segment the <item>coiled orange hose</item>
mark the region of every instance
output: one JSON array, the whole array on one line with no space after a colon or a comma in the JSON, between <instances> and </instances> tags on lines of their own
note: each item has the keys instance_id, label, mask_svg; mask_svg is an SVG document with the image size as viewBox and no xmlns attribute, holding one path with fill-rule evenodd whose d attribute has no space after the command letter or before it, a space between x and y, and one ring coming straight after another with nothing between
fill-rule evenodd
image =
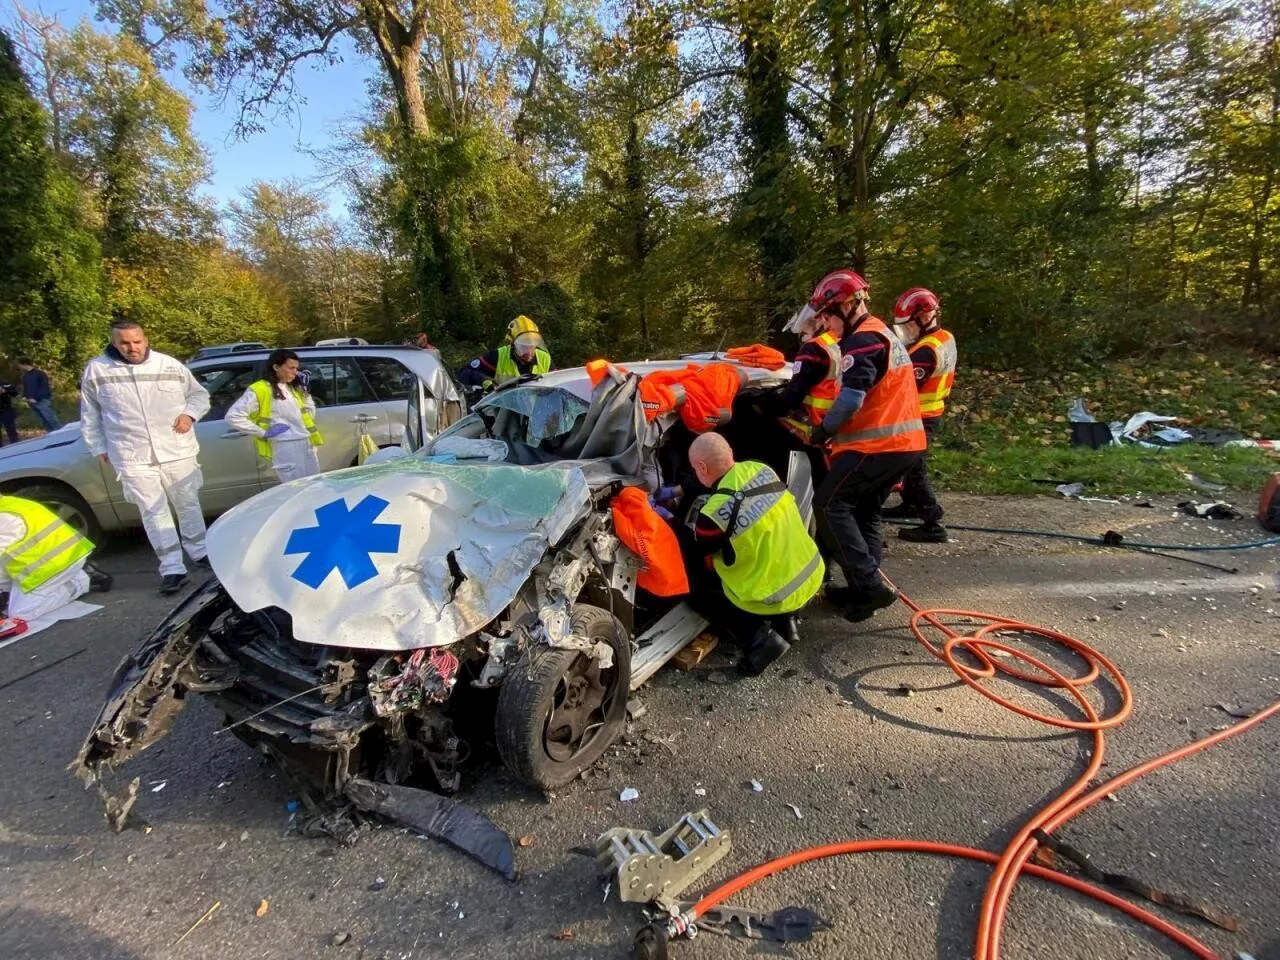
<instances>
[{"instance_id":1,"label":"coiled orange hose","mask_svg":"<svg viewBox=\"0 0 1280 960\"><path fill-rule=\"evenodd\" d=\"M1105 752L1105 731L1121 724L1132 713L1132 692L1118 667L1098 651L1076 638L1041 626L979 612L953 609L924 610L903 593L899 596L912 611L910 627L919 644L950 667L964 683L991 700L1020 715L1052 726L1092 733L1093 747L1085 771L1056 798L1034 814L1022 827L1000 855L967 846L907 839L880 839L831 844L794 852L756 867L722 884L696 903L691 912L695 919L757 881L802 863L833 856L873 852L903 852L959 857L993 864L995 868L984 893L974 951L975 960L997 960L1000 954L1001 932L1016 879L1024 873L1057 883L1115 908L1175 941L1201 960L1220 960L1207 946L1155 914L1087 882L1028 862L1037 848L1036 831L1053 832L1107 795L1151 772L1242 733L1280 712L1280 701L1233 726L1128 769L1091 789L1087 787L1101 768ZM1074 698L1086 718L1082 721L1033 711L986 688L979 681L997 676L1063 689ZM1072 678L1027 652L995 639L1002 634L1042 637L1066 647L1087 663L1086 671ZM1105 675L1120 696L1120 705L1114 713L1101 718L1083 691ZM941 617L961 617L984 622L970 634L959 634L943 623ZM931 641L925 632L931 628L946 636L941 648ZM961 663L956 656L960 649L976 660L976 666Z\"/></svg>"}]
</instances>

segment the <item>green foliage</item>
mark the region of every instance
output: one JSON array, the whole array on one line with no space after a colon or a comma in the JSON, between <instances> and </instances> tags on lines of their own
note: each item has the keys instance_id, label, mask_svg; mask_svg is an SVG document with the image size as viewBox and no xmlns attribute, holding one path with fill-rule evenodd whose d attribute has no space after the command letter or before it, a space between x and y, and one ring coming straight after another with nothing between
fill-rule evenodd
<instances>
[{"instance_id":1,"label":"green foliage","mask_svg":"<svg viewBox=\"0 0 1280 960\"><path fill-rule=\"evenodd\" d=\"M76 365L83 359L95 325L102 313L98 284L99 251L96 239L82 224L83 199L75 183L57 168L47 144L47 117L31 94L9 37L0 31L0 169L5 171L0 181L0 347L11 356L25 352L52 366Z\"/></svg>"},{"instance_id":2,"label":"green foliage","mask_svg":"<svg viewBox=\"0 0 1280 960\"><path fill-rule=\"evenodd\" d=\"M160 237L179 242L194 242L205 238L212 228L212 214L195 194L208 172L206 153L190 130L192 103L166 81L148 49L127 35L102 33L83 23L59 41L50 54L62 77L59 109L62 141L71 167L96 196L102 220L102 242L105 255L134 263L155 254L149 238Z\"/></svg>"},{"instance_id":3,"label":"green foliage","mask_svg":"<svg viewBox=\"0 0 1280 960\"><path fill-rule=\"evenodd\" d=\"M127 317L143 325L157 349L183 357L194 353L201 345L256 339L278 344L293 341L290 329L263 290L258 274L250 265L217 246L191 248L179 261L154 267L130 267L118 263L111 265L109 283L112 315Z\"/></svg>"},{"instance_id":4,"label":"green foliage","mask_svg":"<svg viewBox=\"0 0 1280 960\"><path fill-rule=\"evenodd\" d=\"M938 291L967 365L1053 371L1055 388L1106 360L1216 342L1280 350L1280 0L1072 0L855 3L850 0L619 0L590 4L371 0L354 5L316 0L100 0L100 18L117 29L74 28L22 14L21 43L44 113L22 97L5 102L7 183L0 185L6 346L24 350L41 331L50 361L72 367L101 333L99 288L113 311L155 324L156 340L184 350L223 331L230 310L286 341L346 334L396 342L424 329L456 361L495 344L514 313L534 316L561 364L597 355L659 356L771 338L824 272L847 265L866 272L881 316L901 289L920 284ZM333 180L348 184L352 201L346 219L330 214L330 197L295 183L255 184L226 214L231 254L197 193L208 163L190 128L191 102L172 84L177 72L227 98L244 133L299 108L295 72L356 51L379 67L365 123L331 151Z\"/></svg>"}]
</instances>

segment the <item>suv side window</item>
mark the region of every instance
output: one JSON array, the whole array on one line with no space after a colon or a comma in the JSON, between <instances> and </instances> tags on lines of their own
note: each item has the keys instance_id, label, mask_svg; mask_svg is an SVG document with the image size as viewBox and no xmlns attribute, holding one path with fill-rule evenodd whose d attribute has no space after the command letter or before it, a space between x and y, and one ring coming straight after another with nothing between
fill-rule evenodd
<instances>
[{"instance_id":1,"label":"suv side window","mask_svg":"<svg viewBox=\"0 0 1280 960\"><path fill-rule=\"evenodd\" d=\"M358 357L356 362L365 375L379 401L403 401L408 399L412 392L417 379L415 374L395 359L379 357Z\"/></svg>"},{"instance_id":2,"label":"suv side window","mask_svg":"<svg viewBox=\"0 0 1280 960\"><path fill-rule=\"evenodd\" d=\"M198 370L192 371L195 378L210 393L211 407L208 413L201 418L201 422L223 419L227 410L242 395L249 385L260 378L258 364L242 362L231 364L203 367Z\"/></svg>"},{"instance_id":3,"label":"suv side window","mask_svg":"<svg viewBox=\"0 0 1280 960\"><path fill-rule=\"evenodd\" d=\"M353 361L344 358L306 359L301 363L309 378L309 389L317 407L357 404L376 402L376 397L360 370Z\"/></svg>"}]
</instances>

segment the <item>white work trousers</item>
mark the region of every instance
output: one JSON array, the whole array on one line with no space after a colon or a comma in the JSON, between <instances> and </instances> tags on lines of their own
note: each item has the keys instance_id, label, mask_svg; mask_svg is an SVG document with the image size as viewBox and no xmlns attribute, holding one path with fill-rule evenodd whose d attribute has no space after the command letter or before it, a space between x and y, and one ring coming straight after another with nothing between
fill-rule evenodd
<instances>
[{"instance_id":1,"label":"white work trousers","mask_svg":"<svg viewBox=\"0 0 1280 960\"><path fill-rule=\"evenodd\" d=\"M320 466L315 448L308 439L276 439L271 441L272 465L281 483L320 473Z\"/></svg>"},{"instance_id":2,"label":"white work trousers","mask_svg":"<svg viewBox=\"0 0 1280 960\"><path fill-rule=\"evenodd\" d=\"M161 464L130 464L120 469L120 478L126 500L138 507L147 536L158 558L161 576L186 573L182 553L184 547L193 561L206 557L205 524L199 498L203 478L197 459L193 457ZM181 535L181 544L169 505L176 513Z\"/></svg>"},{"instance_id":3,"label":"white work trousers","mask_svg":"<svg viewBox=\"0 0 1280 960\"><path fill-rule=\"evenodd\" d=\"M27 592L10 580L7 574L0 570L0 592L9 591L8 616L25 620L29 622L51 613L68 604L89 591L90 579L84 568L84 559L77 564L31 591Z\"/></svg>"}]
</instances>

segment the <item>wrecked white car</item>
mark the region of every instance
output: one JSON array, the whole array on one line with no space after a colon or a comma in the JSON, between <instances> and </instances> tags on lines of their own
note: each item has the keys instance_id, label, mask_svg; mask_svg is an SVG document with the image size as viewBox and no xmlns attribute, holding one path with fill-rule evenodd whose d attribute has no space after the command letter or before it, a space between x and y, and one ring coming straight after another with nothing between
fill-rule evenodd
<instances>
[{"instance_id":1,"label":"wrecked white car","mask_svg":"<svg viewBox=\"0 0 1280 960\"><path fill-rule=\"evenodd\" d=\"M707 625L685 604L637 592L638 558L614 536L609 501L622 485L642 484L651 490L678 479L692 435L673 413L647 423L639 394L639 374L686 366L688 361L637 364L594 387L582 367L519 381L496 392L425 447L394 461L328 473L269 490L230 510L209 529L208 542L214 577L190 594L117 671L108 700L71 769L91 783L165 734L188 693L209 698L238 738L272 756L320 797L340 797L459 842L441 828L442 818L477 816L417 787L458 790L470 751L492 744L508 769L528 785L545 790L567 783L599 757L623 729L627 696ZM808 459L791 448L790 435L753 408L752 398L779 385L789 373L742 367L744 383L723 430L742 456L767 460L785 477L806 513L812 500ZM121 825L134 796L113 796L100 786L114 824ZM492 864L508 872L510 843Z\"/></svg>"}]
</instances>

